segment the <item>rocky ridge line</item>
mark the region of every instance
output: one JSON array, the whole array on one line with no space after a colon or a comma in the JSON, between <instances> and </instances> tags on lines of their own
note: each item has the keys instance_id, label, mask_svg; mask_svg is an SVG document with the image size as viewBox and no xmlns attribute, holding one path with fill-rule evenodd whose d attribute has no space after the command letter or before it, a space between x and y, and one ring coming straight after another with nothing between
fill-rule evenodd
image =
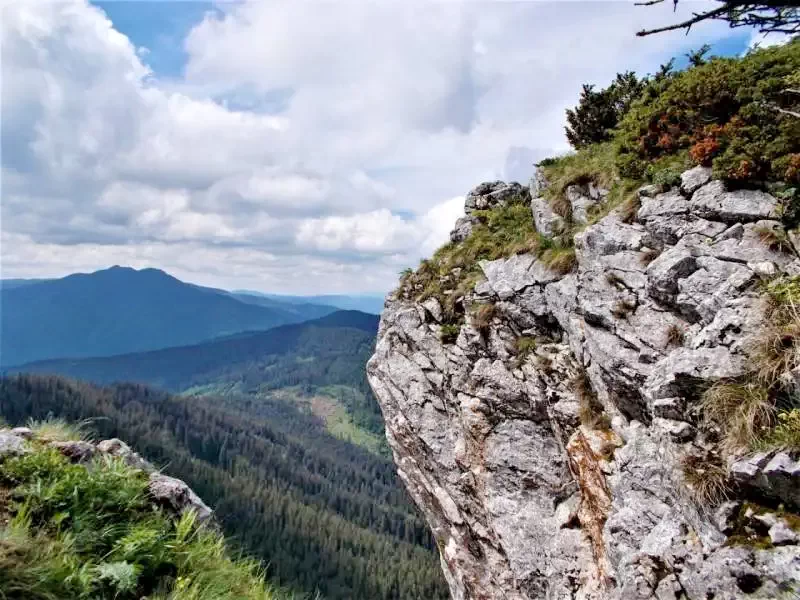
<instances>
[{"instance_id":1,"label":"rocky ridge line","mask_svg":"<svg viewBox=\"0 0 800 600\"><path fill-rule=\"evenodd\" d=\"M765 320L760 281L779 274L800 275L799 248L775 249L762 242L764 229L780 228L777 199L762 191L729 190L701 166L682 174L681 185L668 191L651 185L640 190L641 209L630 224L615 210L575 236L577 268L566 276L552 273L530 253L479 264L485 280L462 299L466 321L453 345L440 341L442 308L436 297L417 303L396 292L387 297L374 356L368 363L368 378L384 413L386 432L400 475L430 525L439 544L442 566L454 599L681 599L776 598L800 589L800 549L796 523L781 510L800 510L800 461L786 452L768 452L738 460L729 467L741 495L711 511L694 500L683 477L682 462L688 456L703 456L710 444L697 424L698 389L748 372L748 349ZM484 183L467 195L466 212L450 236L453 243L465 240L478 220L474 213L523 195L539 232L554 233L564 224L541 195L548 182L539 171L528 188L501 182ZM566 189L575 222L586 223L590 210L608 193L589 185ZM582 425L576 383L584 381L601 407L606 426ZM763 547L733 543L741 528L761 533L770 542ZM495 305L490 327L478 327L472 316L475 307ZM520 360L514 342L522 336L536 339L535 349ZM785 507L766 512L744 503L750 497Z\"/></svg>"}]
</instances>

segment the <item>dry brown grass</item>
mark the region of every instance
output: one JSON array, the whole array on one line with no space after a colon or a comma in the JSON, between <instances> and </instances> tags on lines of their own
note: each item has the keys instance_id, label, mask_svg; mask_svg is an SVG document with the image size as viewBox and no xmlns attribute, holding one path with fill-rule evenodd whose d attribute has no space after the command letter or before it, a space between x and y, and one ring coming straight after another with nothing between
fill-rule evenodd
<instances>
[{"instance_id":1,"label":"dry brown grass","mask_svg":"<svg viewBox=\"0 0 800 600\"><path fill-rule=\"evenodd\" d=\"M774 421L775 408L767 388L757 383L742 383L734 381L722 381L713 385L702 395L701 407L706 425L715 425L720 428L721 436L719 446L724 455L737 454L754 446L757 441L769 428Z\"/></svg>"},{"instance_id":2,"label":"dry brown grass","mask_svg":"<svg viewBox=\"0 0 800 600\"><path fill-rule=\"evenodd\" d=\"M684 480L696 501L703 506L716 506L726 499L731 491L728 472L723 463L722 459L718 455L710 454L703 456L689 454L682 458L682 467Z\"/></svg>"},{"instance_id":3,"label":"dry brown grass","mask_svg":"<svg viewBox=\"0 0 800 600\"><path fill-rule=\"evenodd\" d=\"M497 308L495 304L491 303L479 305L472 313L472 319L471 319L473 327L483 334L487 333L497 313Z\"/></svg>"},{"instance_id":4,"label":"dry brown grass","mask_svg":"<svg viewBox=\"0 0 800 600\"><path fill-rule=\"evenodd\" d=\"M785 230L779 226L761 226L756 229L760 241L766 245L772 250L778 252L794 253L794 249Z\"/></svg>"},{"instance_id":5,"label":"dry brown grass","mask_svg":"<svg viewBox=\"0 0 800 600\"><path fill-rule=\"evenodd\" d=\"M610 427L610 422L592 387L591 382L585 371L581 370L571 381L571 387L574 394L579 403L579 419L582 425L592 429L606 429Z\"/></svg>"},{"instance_id":6,"label":"dry brown grass","mask_svg":"<svg viewBox=\"0 0 800 600\"><path fill-rule=\"evenodd\" d=\"M667 329L665 339L665 347L674 346L683 346L685 334L683 328L676 324L671 324Z\"/></svg>"},{"instance_id":7,"label":"dry brown grass","mask_svg":"<svg viewBox=\"0 0 800 600\"><path fill-rule=\"evenodd\" d=\"M641 206L641 203L638 194L628 194L621 203L619 210L620 220L625 223L632 223L636 220L638 212Z\"/></svg>"},{"instance_id":8,"label":"dry brown grass","mask_svg":"<svg viewBox=\"0 0 800 600\"><path fill-rule=\"evenodd\" d=\"M647 247L642 249L639 255L639 261L642 266L647 266L660 255L660 251L656 249Z\"/></svg>"},{"instance_id":9,"label":"dry brown grass","mask_svg":"<svg viewBox=\"0 0 800 600\"><path fill-rule=\"evenodd\" d=\"M624 286L624 280L616 272L612 271L608 271L605 276L606 282L615 287Z\"/></svg>"},{"instance_id":10,"label":"dry brown grass","mask_svg":"<svg viewBox=\"0 0 800 600\"><path fill-rule=\"evenodd\" d=\"M623 319L627 318L631 313L635 311L636 307L636 303L630 300L626 299L621 299L614 303L611 309L611 312L616 318Z\"/></svg>"},{"instance_id":11,"label":"dry brown grass","mask_svg":"<svg viewBox=\"0 0 800 600\"><path fill-rule=\"evenodd\" d=\"M577 263L575 251L573 247L554 247L546 249L541 255L540 259L547 268L561 275L565 275L573 270Z\"/></svg>"}]
</instances>

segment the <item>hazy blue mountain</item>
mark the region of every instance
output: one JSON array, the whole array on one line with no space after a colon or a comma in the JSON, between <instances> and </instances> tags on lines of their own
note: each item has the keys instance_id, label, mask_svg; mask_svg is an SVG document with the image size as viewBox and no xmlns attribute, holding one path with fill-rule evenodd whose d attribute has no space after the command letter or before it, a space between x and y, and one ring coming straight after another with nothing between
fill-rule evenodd
<instances>
[{"instance_id":1,"label":"hazy blue mountain","mask_svg":"<svg viewBox=\"0 0 800 600\"><path fill-rule=\"evenodd\" d=\"M319 304L333 306L342 310L354 310L380 315L383 309L384 297L376 295L321 295L305 296L270 294L266 294L259 292L244 290L235 290L234 294L242 294L267 298L283 302L295 304Z\"/></svg>"},{"instance_id":2,"label":"hazy blue mountain","mask_svg":"<svg viewBox=\"0 0 800 600\"><path fill-rule=\"evenodd\" d=\"M9 289L41 282L49 280L47 279L30 279L12 278L7 279L0 279L0 289Z\"/></svg>"},{"instance_id":3,"label":"hazy blue mountain","mask_svg":"<svg viewBox=\"0 0 800 600\"><path fill-rule=\"evenodd\" d=\"M120 381L127 381L150 384L172 391L182 391L190 387L211 383L243 381L256 387L265 385L271 389L300 384L322 385L341 384L366 389L364 365L373 347L378 325L378 316L354 311L339 311L317 320L281 326L265 331L245 332L195 344L142 352L99 357L37 361L14 367L11 371L65 375L102 384Z\"/></svg>"},{"instance_id":4,"label":"hazy blue mountain","mask_svg":"<svg viewBox=\"0 0 800 600\"><path fill-rule=\"evenodd\" d=\"M289 302L269 304L242 300L227 292L185 283L157 269L135 269L117 266L88 274L75 274L59 279L22 283L17 280L3 283L0 293L0 365L7 366L48 358L104 356L191 344L221 336L246 331L261 330L318 317L335 309L316 305L304 306Z\"/></svg>"}]
</instances>

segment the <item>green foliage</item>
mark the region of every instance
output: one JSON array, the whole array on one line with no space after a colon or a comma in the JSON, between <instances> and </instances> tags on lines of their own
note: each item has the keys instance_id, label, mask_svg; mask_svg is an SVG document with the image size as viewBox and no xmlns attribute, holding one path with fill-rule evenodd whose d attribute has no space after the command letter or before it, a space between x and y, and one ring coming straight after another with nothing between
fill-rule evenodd
<instances>
[{"instance_id":1,"label":"green foliage","mask_svg":"<svg viewBox=\"0 0 800 600\"><path fill-rule=\"evenodd\" d=\"M722 381L715 384L703 394L702 411L707 424L713 424L721 429L720 449L726 454L735 454L751 448L767 431L774 419L774 404L767 388L754 382L741 383L734 381Z\"/></svg>"},{"instance_id":2,"label":"green foliage","mask_svg":"<svg viewBox=\"0 0 800 600\"><path fill-rule=\"evenodd\" d=\"M596 92L593 85L584 85L578 105L574 109L566 110L567 118L566 136L573 148L578 149L610 140L613 136L613 130L628 111L633 102L641 96L645 82L639 79L634 72L618 73L614 81L606 88Z\"/></svg>"},{"instance_id":3,"label":"green foliage","mask_svg":"<svg viewBox=\"0 0 800 600\"><path fill-rule=\"evenodd\" d=\"M440 339L443 344L451 344L455 343L457 339L461 329L461 325L456 323L452 324L444 324L440 326Z\"/></svg>"},{"instance_id":4,"label":"green foliage","mask_svg":"<svg viewBox=\"0 0 800 600\"><path fill-rule=\"evenodd\" d=\"M42 420L32 419L26 424L33 432L37 438L52 441L60 441L79 440L86 439L86 427L88 423L75 424L66 422L65 420L49 415Z\"/></svg>"},{"instance_id":5,"label":"green foliage","mask_svg":"<svg viewBox=\"0 0 800 600\"><path fill-rule=\"evenodd\" d=\"M800 451L800 408L795 408L779 412L777 416L777 425L771 430L758 442L757 447L763 449L775 449L773 448L786 449L793 452Z\"/></svg>"},{"instance_id":6,"label":"green foliage","mask_svg":"<svg viewBox=\"0 0 800 600\"><path fill-rule=\"evenodd\" d=\"M492 210L475 212L480 221L468 237L460 243L448 243L435 252L431 258L422 261L417 271L401 280L401 293L407 298L422 300L431 297L437 298L442 305L447 325L463 319L464 307L459 304L465 293L471 290L482 277L479 265L480 260L493 260L528 251L534 251L541 245L543 238L536 232L529 206L520 198Z\"/></svg>"},{"instance_id":7,"label":"green foliage","mask_svg":"<svg viewBox=\"0 0 800 600\"><path fill-rule=\"evenodd\" d=\"M646 91L642 100L635 103L620 124L615 139L618 149L617 165L621 175L635 179L644 176L650 163L660 158L688 151L694 162L712 166L716 177L742 183L767 180L800 182L800 119L779 110L791 108L797 100L784 93L800 68L800 39L781 46L754 51L741 58L715 58L669 77Z\"/></svg>"},{"instance_id":8,"label":"green foliage","mask_svg":"<svg viewBox=\"0 0 800 600\"><path fill-rule=\"evenodd\" d=\"M17 513L7 526L0 528L0 595L6 600L53 600L67 598L102 600L135 600L145 597L216 600L288 600L290 595L264 583L262 570L251 560L233 560L227 551L223 537L215 530L198 525L191 511L176 522L146 501L147 476L116 459L96 460L89 466L73 465L53 450L38 446L31 454L6 460L0 467L0 489L7 489L18 501L9 508Z\"/></svg>"},{"instance_id":9,"label":"green foliage","mask_svg":"<svg viewBox=\"0 0 800 600\"><path fill-rule=\"evenodd\" d=\"M167 473L185 480L213 508L228 538L265 562L268 578L311 593L318 591L331 600L405 600L446 598L446 590L428 527L405 495L391 461L330 436L323 421L298 410L295 403L270 395L233 395L225 397L177 397L139 385L127 384L104 388L58 378L20 375L0 379L0 412L13 425L55 414L71 422L90 418L99 438L123 438L156 465L167 465ZM103 561L146 565L157 563L164 541L144 522L121 535L114 554ZM25 461L14 463L15 480L29 478L49 467ZM315 390L296 387L300 396L336 395L339 402L347 402L344 390L325 387ZM177 593L155 597L182 600L190 596ZM64 460L56 454L43 456L61 465Z\"/></svg>"},{"instance_id":10,"label":"green foliage","mask_svg":"<svg viewBox=\"0 0 800 600\"><path fill-rule=\"evenodd\" d=\"M547 166L542 168L549 184L544 191L544 195L556 209L557 203L563 199L567 187L574 184L585 184L591 182L605 188L610 188L616 180L615 149L614 145L610 143L594 144L584 148L577 152L560 157ZM556 210L560 215L565 216L563 210Z\"/></svg>"}]
</instances>

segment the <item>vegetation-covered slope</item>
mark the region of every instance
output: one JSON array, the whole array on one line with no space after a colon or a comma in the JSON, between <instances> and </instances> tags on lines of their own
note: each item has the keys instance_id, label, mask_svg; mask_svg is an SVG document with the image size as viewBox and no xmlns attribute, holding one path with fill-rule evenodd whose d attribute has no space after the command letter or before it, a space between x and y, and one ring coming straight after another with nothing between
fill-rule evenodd
<instances>
[{"instance_id":1,"label":"vegetation-covered slope","mask_svg":"<svg viewBox=\"0 0 800 600\"><path fill-rule=\"evenodd\" d=\"M18 371L65 375L102 384L124 381L150 384L174 392L231 396L277 397L299 404L329 423L331 431L337 432L344 438L364 443L375 450L383 446L381 416L365 378L364 365L372 349L378 322L378 316L352 311L340 311L314 321L278 327L264 332L244 333L196 345L109 357L46 361L20 366Z\"/></svg>"},{"instance_id":2,"label":"vegetation-covered slope","mask_svg":"<svg viewBox=\"0 0 800 600\"><path fill-rule=\"evenodd\" d=\"M60 279L42 281L7 287L0 285L0 300L3 308L0 317L0 364L7 366L48 358L102 356L189 344L243 331L265 329L287 323L292 323L322 316L333 310L316 305L296 305L275 303L268 307L242 301L225 292L184 283L159 270L114 267L89 274L76 274Z\"/></svg>"},{"instance_id":3,"label":"vegetation-covered slope","mask_svg":"<svg viewBox=\"0 0 800 600\"><path fill-rule=\"evenodd\" d=\"M48 443L54 441L48 434L69 432L67 428L44 425L29 443L0 430L6 443L15 442L22 448L0 452L0 596L5 600L47 600L88 598L104 600L287 600L293 596L264 583L258 562L232 558L220 533L199 523L195 513L187 510L181 517L163 510L148 495L148 474L110 455L100 455L87 464L73 464Z\"/></svg>"},{"instance_id":4,"label":"vegetation-covered slope","mask_svg":"<svg viewBox=\"0 0 800 600\"><path fill-rule=\"evenodd\" d=\"M267 398L176 397L141 386L128 384L104 388L57 378L22 375L0 379L0 414L13 425L54 414L74 422L93 419L91 426L102 436L123 438L155 464L165 466L167 473L185 480L214 509L229 538L268 563L267 573L271 580L311 592L318 590L328 599L443 599L446 595L428 530L399 485L391 462L327 435L319 422L298 412L284 401Z\"/></svg>"}]
</instances>

